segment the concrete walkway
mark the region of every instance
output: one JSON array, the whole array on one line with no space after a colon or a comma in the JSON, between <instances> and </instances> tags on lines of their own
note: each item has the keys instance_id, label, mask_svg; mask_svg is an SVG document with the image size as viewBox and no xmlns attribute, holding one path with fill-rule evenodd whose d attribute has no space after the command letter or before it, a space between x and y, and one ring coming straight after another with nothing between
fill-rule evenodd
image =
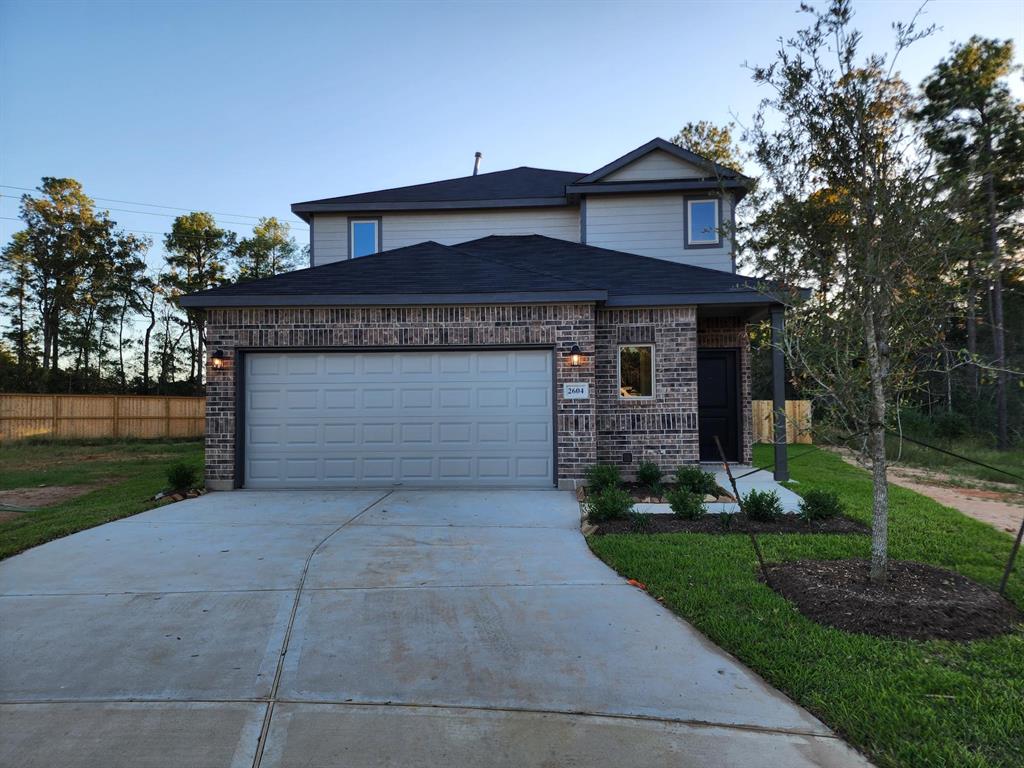
<instances>
[{"instance_id":1,"label":"concrete walkway","mask_svg":"<svg viewBox=\"0 0 1024 768\"><path fill-rule=\"evenodd\" d=\"M572 494L555 492L240 492L209 495L75 534L0 563L0 765L129 768L176 766L541 766L862 766L868 764L813 718L593 557L578 530L579 510Z\"/></svg>"}]
</instances>

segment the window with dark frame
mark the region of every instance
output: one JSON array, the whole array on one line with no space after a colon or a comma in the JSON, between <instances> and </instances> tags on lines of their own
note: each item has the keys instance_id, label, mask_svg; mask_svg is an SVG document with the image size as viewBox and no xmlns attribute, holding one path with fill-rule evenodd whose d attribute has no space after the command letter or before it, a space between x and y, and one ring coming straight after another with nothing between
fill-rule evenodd
<instances>
[{"instance_id":1,"label":"window with dark frame","mask_svg":"<svg viewBox=\"0 0 1024 768\"><path fill-rule=\"evenodd\" d=\"M687 203L687 223L686 242L687 246L716 245L720 241L719 225L719 201L715 199L689 199Z\"/></svg>"},{"instance_id":2,"label":"window with dark frame","mask_svg":"<svg viewBox=\"0 0 1024 768\"><path fill-rule=\"evenodd\" d=\"M619 347L619 396L624 399L653 398L655 382L654 367L654 345L624 345Z\"/></svg>"}]
</instances>

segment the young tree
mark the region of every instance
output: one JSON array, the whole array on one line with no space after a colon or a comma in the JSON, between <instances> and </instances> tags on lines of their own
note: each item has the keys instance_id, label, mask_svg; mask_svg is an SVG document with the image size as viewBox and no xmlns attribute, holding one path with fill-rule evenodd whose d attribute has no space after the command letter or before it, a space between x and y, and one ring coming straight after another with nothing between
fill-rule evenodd
<instances>
[{"instance_id":1,"label":"young tree","mask_svg":"<svg viewBox=\"0 0 1024 768\"><path fill-rule=\"evenodd\" d=\"M888 561L888 493L885 444L886 429L894 425L892 406L918 384L919 350L935 335L936 315L947 303L942 296L943 255L932 244L946 237L949 219L928 181L929 169L907 120L912 103L909 87L895 74L885 55L859 56L860 35L851 28L850 0L833 0L823 13L804 7L813 16L809 26L781 45L773 64L752 69L754 80L772 92L761 104L749 135L764 176L751 247L754 264L767 276L791 284L802 284L815 289L811 300L793 305L787 325L786 351L792 365L803 372L802 388L823 400L844 429L857 437L856 450L873 475L873 514L870 576L876 584L886 581ZM922 35L911 25L897 25L897 53Z\"/></svg>"},{"instance_id":2,"label":"young tree","mask_svg":"<svg viewBox=\"0 0 1024 768\"><path fill-rule=\"evenodd\" d=\"M671 142L718 164L737 170L742 167L742 154L733 136L734 124L730 123L720 126L704 120L695 122L687 122L671 140Z\"/></svg>"},{"instance_id":3,"label":"young tree","mask_svg":"<svg viewBox=\"0 0 1024 768\"><path fill-rule=\"evenodd\" d=\"M236 280L249 280L272 276L294 269L297 265L298 246L290 233L290 224L280 222L274 217L263 217L253 228L253 233L251 237L241 239L236 245L233 255L236 265Z\"/></svg>"},{"instance_id":4,"label":"young tree","mask_svg":"<svg viewBox=\"0 0 1024 768\"><path fill-rule=\"evenodd\" d=\"M225 282L226 258L235 245L236 235L219 227L211 213L194 212L176 217L171 230L165 237L166 261L169 269L165 277L165 285L168 289L170 298L175 299L182 295L218 286ZM189 338L190 362L190 381L202 386L203 378L204 335L205 329L204 316L201 311L186 310L184 328Z\"/></svg>"},{"instance_id":5,"label":"young tree","mask_svg":"<svg viewBox=\"0 0 1024 768\"><path fill-rule=\"evenodd\" d=\"M1013 63L1013 43L976 37L954 47L949 58L942 60L923 84L924 102L916 116L925 123L928 146L937 153L942 182L958 205L962 227L977 234L979 250L987 255L986 267L992 326L992 357L996 380L997 446L1003 450L1010 448L1007 399L1008 381L1004 302L1005 264L1003 243L1021 226L1021 216L1024 211L1024 105L1012 96L1006 81L1018 68ZM967 264L968 351L973 360L977 357L975 260L970 253Z\"/></svg>"}]
</instances>

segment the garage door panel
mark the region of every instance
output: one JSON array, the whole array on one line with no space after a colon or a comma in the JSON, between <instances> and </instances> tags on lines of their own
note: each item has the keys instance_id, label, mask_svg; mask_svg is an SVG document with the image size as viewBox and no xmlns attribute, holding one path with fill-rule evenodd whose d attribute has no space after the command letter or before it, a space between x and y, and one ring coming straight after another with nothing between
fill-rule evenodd
<instances>
[{"instance_id":1,"label":"garage door panel","mask_svg":"<svg viewBox=\"0 0 1024 768\"><path fill-rule=\"evenodd\" d=\"M336 483L342 485L352 483L357 479L357 475L356 471L357 463L354 458L325 458L323 463L324 471L324 480L328 483Z\"/></svg>"},{"instance_id":2,"label":"garage door panel","mask_svg":"<svg viewBox=\"0 0 1024 768\"><path fill-rule=\"evenodd\" d=\"M357 361L356 357L351 355L323 355L325 374L330 377L349 376L355 374Z\"/></svg>"},{"instance_id":3,"label":"garage door panel","mask_svg":"<svg viewBox=\"0 0 1024 768\"><path fill-rule=\"evenodd\" d=\"M464 485L550 486L553 482L553 457L551 351L504 351L377 353L251 353L246 357L245 484L251 487L284 487L379 486L394 484L455 486Z\"/></svg>"},{"instance_id":4,"label":"garage door panel","mask_svg":"<svg viewBox=\"0 0 1024 768\"><path fill-rule=\"evenodd\" d=\"M520 443L539 443L550 444L551 440L551 424L547 421L539 421L535 422L525 421L521 421L515 424L516 432L516 441Z\"/></svg>"},{"instance_id":5,"label":"garage door panel","mask_svg":"<svg viewBox=\"0 0 1024 768\"><path fill-rule=\"evenodd\" d=\"M469 408L472 400L472 392L471 388L467 386L461 387L443 387L438 390L439 407L443 409L455 409L457 410Z\"/></svg>"},{"instance_id":6,"label":"garage door panel","mask_svg":"<svg viewBox=\"0 0 1024 768\"><path fill-rule=\"evenodd\" d=\"M495 409L493 408L508 409L510 402L510 394L508 389L503 387L481 387L477 389L477 403L480 408L485 409Z\"/></svg>"},{"instance_id":7,"label":"garage door panel","mask_svg":"<svg viewBox=\"0 0 1024 768\"><path fill-rule=\"evenodd\" d=\"M439 476L444 479L451 481L458 481L471 480L473 476L473 461L471 457L462 456L458 457L438 457L439 472Z\"/></svg>"},{"instance_id":8,"label":"garage door panel","mask_svg":"<svg viewBox=\"0 0 1024 768\"><path fill-rule=\"evenodd\" d=\"M493 423L482 422L477 425L478 438L478 442L482 444L494 443L507 444L510 442L511 426L508 422L491 422Z\"/></svg>"},{"instance_id":9,"label":"garage door panel","mask_svg":"<svg viewBox=\"0 0 1024 768\"><path fill-rule=\"evenodd\" d=\"M355 410L357 401L357 391L353 388L342 389L334 388L326 388L324 391L324 406L328 411L343 410Z\"/></svg>"},{"instance_id":10,"label":"garage door panel","mask_svg":"<svg viewBox=\"0 0 1024 768\"><path fill-rule=\"evenodd\" d=\"M399 370L403 377L413 376L423 374L432 375L435 371L435 357L432 355L414 355L407 354L399 356Z\"/></svg>"},{"instance_id":11,"label":"garage door panel","mask_svg":"<svg viewBox=\"0 0 1024 768\"><path fill-rule=\"evenodd\" d=\"M443 422L438 425L439 437L439 443L442 445L467 445L472 442L473 432L473 427L472 423Z\"/></svg>"},{"instance_id":12,"label":"garage door panel","mask_svg":"<svg viewBox=\"0 0 1024 768\"><path fill-rule=\"evenodd\" d=\"M550 407L550 387L517 387L515 390L516 404L518 408L531 408L546 409Z\"/></svg>"},{"instance_id":13,"label":"garage door panel","mask_svg":"<svg viewBox=\"0 0 1024 768\"><path fill-rule=\"evenodd\" d=\"M405 388L401 390L400 399L400 406L403 410L418 409L433 409L435 402L435 393L434 389L427 387L419 387L415 388Z\"/></svg>"}]
</instances>

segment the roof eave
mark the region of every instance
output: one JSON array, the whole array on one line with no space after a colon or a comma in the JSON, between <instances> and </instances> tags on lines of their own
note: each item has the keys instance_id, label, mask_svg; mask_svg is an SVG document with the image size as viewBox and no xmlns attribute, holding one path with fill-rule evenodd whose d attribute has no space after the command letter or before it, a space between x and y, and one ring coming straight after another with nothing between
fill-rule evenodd
<instances>
[{"instance_id":1,"label":"roof eave","mask_svg":"<svg viewBox=\"0 0 1024 768\"><path fill-rule=\"evenodd\" d=\"M605 304L612 307L653 306L698 305L707 305L767 306L784 304L780 300L768 294L752 291L740 292L706 292L647 294L617 294L609 297Z\"/></svg>"},{"instance_id":2,"label":"roof eave","mask_svg":"<svg viewBox=\"0 0 1024 768\"><path fill-rule=\"evenodd\" d=\"M671 191L687 191L691 190L708 191L719 189L738 190L737 198L741 198L746 192L749 185L746 181L737 179L701 179L697 180L671 180L620 182L597 182L584 184L578 183L567 186L567 195L587 195L616 194L636 192L641 193Z\"/></svg>"},{"instance_id":3,"label":"roof eave","mask_svg":"<svg viewBox=\"0 0 1024 768\"><path fill-rule=\"evenodd\" d=\"M498 304L604 302L608 297L607 291L589 289L572 291L523 291L455 293L373 294L285 294L267 295L241 294L219 295L215 292L183 296L179 300L181 306L191 308L269 307L302 306L411 306L461 304Z\"/></svg>"},{"instance_id":4,"label":"roof eave","mask_svg":"<svg viewBox=\"0 0 1024 768\"><path fill-rule=\"evenodd\" d=\"M335 203L317 202L296 203L291 206L291 210L308 222L307 215L321 213L359 213L393 211L414 211L453 210L537 207L563 207L571 204L565 195L555 197L506 198L483 200L430 201L402 202L339 202Z\"/></svg>"}]
</instances>

